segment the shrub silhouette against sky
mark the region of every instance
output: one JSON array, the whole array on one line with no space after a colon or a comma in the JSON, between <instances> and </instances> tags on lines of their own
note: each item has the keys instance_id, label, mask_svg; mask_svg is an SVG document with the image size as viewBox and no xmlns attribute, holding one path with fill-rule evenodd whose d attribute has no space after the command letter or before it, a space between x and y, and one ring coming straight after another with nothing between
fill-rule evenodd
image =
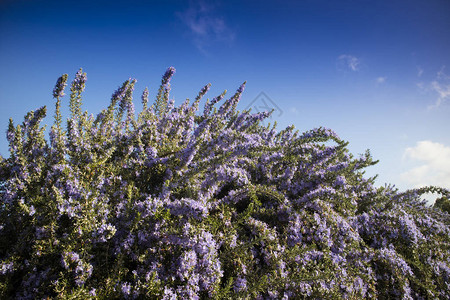
<instances>
[{"instance_id":1,"label":"shrub silhouette against sky","mask_svg":"<svg viewBox=\"0 0 450 300\"><path fill-rule=\"evenodd\" d=\"M60 76L53 92L56 103L55 121L47 143L40 123L46 115L46 107L27 113L23 124L15 126L12 119L6 134L10 145L10 158L1 158L0 255L0 298L32 299L48 297L58 299L297 299L301 298L350 299L374 298L389 299L421 299L450 298L450 237L448 208L449 190L431 187L401 192L390 186L375 189L372 178L365 179L363 169L375 163L368 152L356 158L346 148L347 144L330 129L318 128L302 133L295 132L293 126L278 131L275 125L261 126L260 121L269 116L270 112L255 113L235 111L245 83L226 101L224 93L206 102L202 113L198 113L200 101L211 85L206 85L192 103L188 99L177 108L169 97L170 81L176 70L170 67L164 75L154 103L148 104L148 88L142 94L142 112L135 113L132 96L136 80L130 78L113 93L110 105L95 117L82 110L82 97L87 77L80 69L70 86L70 116L64 125L60 111L68 76ZM420 195L434 191L442 195L434 207L428 207Z\"/></svg>"}]
</instances>

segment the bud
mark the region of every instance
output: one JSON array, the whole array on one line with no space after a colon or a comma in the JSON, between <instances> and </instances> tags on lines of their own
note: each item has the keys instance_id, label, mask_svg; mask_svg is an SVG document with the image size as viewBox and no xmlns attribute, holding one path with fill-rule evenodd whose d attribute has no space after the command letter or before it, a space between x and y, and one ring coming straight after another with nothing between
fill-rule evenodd
<instances>
[{"instance_id":1,"label":"bud","mask_svg":"<svg viewBox=\"0 0 450 300\"><path fill-rule=\"evenodd\" d=\"M66 74L65 74L58 78L57 82L53 91L53 96L54 98L58 98L64 96L64 90L67 84L68 75Z\"/></svg>"}]
</instances>

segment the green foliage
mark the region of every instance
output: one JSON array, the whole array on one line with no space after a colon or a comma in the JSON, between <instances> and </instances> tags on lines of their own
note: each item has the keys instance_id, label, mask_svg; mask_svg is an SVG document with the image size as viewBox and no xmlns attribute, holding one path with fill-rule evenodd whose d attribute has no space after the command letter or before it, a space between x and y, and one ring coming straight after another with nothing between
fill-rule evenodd
<instances>
[{"instance_id":1,"label":"green foliage","mask_svg":"<svg viewBox=\"0 0 450 300\"><path fill-rule=\"evenodd\" d=\"M450 214L450 201L449 199L445 197L441 197L441 198L436 199L436 201L434 205L434 207L441 209L441 210Z\"/></svg>"},{"instance_id":2,"label":"green foliage","mask_svg":"<svg viewBox=\"0 0 450 300\"><path fill-rule=\"evenodd\" d=\"M70 116L62 129L61 100L68 76L60 76L53 92L56 103L55 122L51 129L49 143L44 138L45 127L39 126L46 113L45 107L27 114L23 123L15 126L11 119L6 133L10 149L10 158L0 157L0 298L81 299L375 299L419 298L424 299L448 298L450 245L449 234L449 190L433 187L400 192L391 186L379 188L373 186L374 178L365 179L363 169L376 163L368 151L356 159L347 149L348 144L329 129L320 127L301 134L291 126L277 132L276 125L264 127L259 123L271 113L235 112L245 83L217 109L214 105L223 100L225 93L207 101L202 114L196 115L200 101L211 85L206 85L191 104L188 99L177 108L169 98L170 80L176 70L169 68L163 78L153 105L148 106L148 88L142 95L143 110L135 116L132 98L136 79L126 80L112 96L110 105L94 118L81 110L86 74L79 70L70 86ZM441 195L433 208L426 206L421 196L432 191Z\"/></svg>"}]
</instances>

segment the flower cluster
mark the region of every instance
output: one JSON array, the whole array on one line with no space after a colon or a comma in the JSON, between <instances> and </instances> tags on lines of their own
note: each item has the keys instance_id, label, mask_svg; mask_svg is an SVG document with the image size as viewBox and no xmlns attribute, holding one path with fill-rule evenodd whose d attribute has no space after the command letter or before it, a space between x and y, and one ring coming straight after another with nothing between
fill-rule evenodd
<instances>
[{"instance_id":1,"label":"flower cluster","mask_svg":"<svg viewBox=\"0 0 450 300\"><path fill-rule=\"evenodd\" d=\"M57 298L66 299L354 299L407 299L450 298L450 221L448 211L449 190L431 187L401 192L390 186L379 188L373 186L373 178L364 178L362 169L376 163L368 152L356 158L348 151L346 142L330 129L319 128L300 134L291 126L278 132L275 125L262 126L261 121L270 116L270 112L256 113L236 111L245 83L228 99L216 107L226 97L226 92L206 102L203 112L198 113L200 102L211 86L205 85L191 104L188 99L177 108L169 97L170 85L175 69L170 67L164 75L154 103L148 106L149 90L145 89L142 95L143 110L136 115L132 99L136 79L128 79L113 93L110 105L95 117L82 110L82 96L87 78L85 73L77 72L70 86L70 115L63 129L60 108L68 76L60 76L53 92L56 103L55 123L50 130L50 143L45 140L44 128L40 124L46 114L46 107L27 114L22 124L15 125L11 119L7 130L10 158L0 158L0 298L29 299ZM421 195L433 191L442 195L433 207L427 206Z\"/></svg>"}]
</instances>

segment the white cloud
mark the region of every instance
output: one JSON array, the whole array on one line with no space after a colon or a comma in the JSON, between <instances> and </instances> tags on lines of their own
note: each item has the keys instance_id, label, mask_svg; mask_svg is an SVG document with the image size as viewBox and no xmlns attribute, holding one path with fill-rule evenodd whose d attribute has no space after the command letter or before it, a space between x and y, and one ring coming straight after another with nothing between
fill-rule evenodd
<instances>
[{"instance_id":1,"label":"white cloud","mask_svg":"<svg viewBox=\"0 0 450 300\"><path fill-rule=\"evenodd\" d=\"M434 104L428 106L428 109L433 109L437 108L448 101L450 101L450 77L444 71L446 67L442 67L440 71L436 75L435 79L429 83L418 82L417 86L425 92L430 93L430 92L436 95L437 97L435 100Z\"/></svg>"},{"instance_id":2,"label":"white cloud","mask_svg":"<svg viewBox=\"0 0 450 300\"><path fill-rule=\"evenodd\" d=\"M422 82L420 82L416 84L419 89L424 90L426 89L425 86L426 85Z\"/></svg>"},{"instance_id":3,"label":"white cloud","mask_svg":"<svg viewBox=\"0 0 450 300\"><path fill-rule=\"evenodd\" d=\"M231 43L234 39L235 33L231 30L222 17L215 14L215 8L206 2L200 1L196 2L192 2L186 11L176 13L181 20L189 29L192 41L198 49L206 54L208 46L211 46L214 42Z\"/></svg>"},{"instance_id":4,"label":"white cloud","mask_svg":"<svg viewBox=\"0 0 450 300\"><path fill-rule=\"evenodd\" d=\"M413 147L407 148L404 152L404 158L414 162L420 162L419 166L414 167L407 171L401 174L401 179L414 187L420 187L428 185L433 185L450 188L450 148L442 144L429 141L420 141Z\"/></svg>"},{"instance_id":5,"label":"white cloud","mask_svg":"<svg viewBox=\"0 0 450 300\"><path fill-rule=\"evenodd\" d=\"M338 66L342 68L343 67L344 67L351 70L352 71L358 71L360 66L360 60L354 56L345 54L338 56Z\"/></svg>"},{"instance_id":6,"label":"white cloud","mask_svg":"<svg viewBox=\"0 0 450 300\"><path fill-rule=\"evenodd\" d=\"M440 71L437 72L437 79L440 80L446 80L450 79L450 76L446 75L445 70L445 66L442 66L440 70Z\"/></svg>"},{"instance_id":7,"label":"white cloud","mask_svg":"<svg viewBox=\"0 0 450 300\"><path fill-rule=\"evenodd\" d=\"M438 94L438 97L434 105L429 106L430 109L439 107L440 105L450 99L450 83L444 83L436 80L432 82L431 83L431 89Z\"/></svg>"},{"instance_id":8,"label":"white cloud","mask_svg":"<svg viewBox=\"0 0 450 300\"><path fill-rule=\"evenodd\" d=\"M377 83L380 84L384 83L386 81L387 77L378 77L376 80Z\"/></svg>"},{"instance_id":9,"label":"white cloud","mask_svg":"<svg viewBox=\"0 0 450 300\"><path fill-rule=\"evenodd\" d=\"M417 76L420 77L421 77L424 71L419 65L417 68Z\"/></svg>"}]
</instances>

